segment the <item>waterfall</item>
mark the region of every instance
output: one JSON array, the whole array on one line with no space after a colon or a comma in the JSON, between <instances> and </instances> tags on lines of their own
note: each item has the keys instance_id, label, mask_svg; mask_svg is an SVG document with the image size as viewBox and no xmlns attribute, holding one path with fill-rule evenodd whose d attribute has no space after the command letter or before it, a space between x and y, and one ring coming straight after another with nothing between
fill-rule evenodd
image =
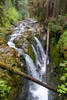
<instances>
[{"instance_id":1,"label":"waterfall","mask_svg":"<svg viewBox=\"0 0 67 100\"><path fill-rule=\"evenodd\" d=\"M41 71L39 71L43 74L44 73L46 73L46 63L45 65L46 61L46 56L42 45L40 41L39 41L37 37L34 37L34 38L36 42L36 50L40 64L41 66L40 65ZM34 52L35 54L35 51Z\"/></svg>"},{"instance_id":2,"label":"waterfall","mask_svg":"<svg viewBox=\"0 0 67 100\"><path fill-rule=\"evenodd\" d=\"M36 51L35 47L32 45L32 48L34 52L36 64L37 68L38 66L41 67L41 65L39 61L39 58Z\"/></svg>"},{"instance_id":3,"label":"waterfall","mask_svg":"<svg viewBox=\"0 0 67 100\"><path fill-rule=\"evenodd\" d=\"M46 63L45 65L46 56L44 52L44 50L41 43L38 39L39 38L35 37L34 38L36 42L36 45L35 48L32 44L32 48L34 52L36 62L35 65L31 58L27 55L25 55L25 58L27 67L29 74L30 75L31 75L35 78L40 80L41 81L42 81L42 77L46 72ZM27 99L29 98L26 99L28 100L32 100L30 99L35 100L48 100L48 90L45 88L41 86L36 84L37 83L30 82L29 92L32 94L32 98Z\"/></svg>"},{"instance_id":4,"label":"waterfall","mask_svg":"<svg viewBox=\"0 0 67 100\"><path fill-rule=\"evenodd\" d=\"M45 64L46 56L44 52L44 50L41 43L36 36L35 38L34 36L35 43L36 41L36 45L35 48L32 44L32 48L35 56L36 63L34 63L32 59L31 59L29 55L25 54L24 53L22 49L20 48L18 48L16 47L14 42L13 42L16 37L17 39L17 37L22 35L24 32L25 30L26 32L27 26L28 25L30 25L33 26L31 25L37 21L34 21L29 19L27 20L22 21L24 22L20 22L20 23L15 29L14 27L14 31L12 35L10 35L10 40L9 38L8 43L9 47L16 49L20 55L24 55L26 63L27 69L28 74L37 79L41 81L44 80L42 77L46 72L46 65ZM48 100L48 89L45 88L35 83L31 82L28 83L30 83L29 86L29 91L28 96L26 100ZM22 95L22 91L21 94L19 95ZM22 100L24 98L20 99ZM31 97L30 95L31 93Z\"/></svg>"},{"instance_id":5,"label":"waterfall","mask_svg":"<svg viewBox=\"0 0 67 100\"><path fill-rule=\"evenodd\" d=\"M41 59L42 57L41 62L45 63L44 62L46 57L44 56L46 56L44 52L43 48L40 42L37 37L34 37L35 40L37 45L36 44L37 48L36 47L37 51L37 52L39 56L41 52ZM39 51L40 51L40 52L39 53Z\"/></svg>"},{"instance_id":6,"label":"waterfall","mask_svg":"<svg viewBox=\"0 0 67 100\"><path fill-rule=\"evenodd\" d=\"M26 61L26 63L28 67L27 66L28 74L35 78L38 78L39 79L38 73L36 72L36 68L34 63L32 59L31 59L29 55L25 54L24 56Z\"/></svg>"}]
</instances>

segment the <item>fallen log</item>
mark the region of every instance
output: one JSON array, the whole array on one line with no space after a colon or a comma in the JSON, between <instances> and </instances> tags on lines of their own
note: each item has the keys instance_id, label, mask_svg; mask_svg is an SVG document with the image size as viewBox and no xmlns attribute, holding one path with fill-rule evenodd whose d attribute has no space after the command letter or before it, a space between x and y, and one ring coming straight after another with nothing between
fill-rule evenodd
<instances>
[{"instance_id":1,"label":"fallen log","mask_svg":"<svg viewBox=\"0 0 67 100\"><path fill-rule=\"evenodd\" d=\"M55 92L58 93L56 89L50 86L45 83L42 82L28 75L23 72L21 72L18 68L14 68L10 66L7 66L9 65L2 63L4 62L0 62L0 67L4 69L6 69L14 73L23 77L24 78L34 82L42 86Z\"/></svg>"}]
</instances>

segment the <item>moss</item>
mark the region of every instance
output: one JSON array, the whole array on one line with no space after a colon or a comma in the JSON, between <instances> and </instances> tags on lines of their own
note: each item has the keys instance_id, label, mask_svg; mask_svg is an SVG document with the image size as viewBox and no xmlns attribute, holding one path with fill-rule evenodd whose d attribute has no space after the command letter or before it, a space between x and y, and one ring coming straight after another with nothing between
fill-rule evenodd
<instances>
[{"instance_id":1,"label":"moss","mask_svg":"<svg viewBox=\"0 0 67 100\"><path fill-rule=\"evenodd\" d=\"M34 53L32 49L31 45L28 45L28 55L33 59L31 60L35 61L35 58Z\"/></svg>"},{"instance_id":2,"label":"moss","mask_svg":"<svg viewBox=\"0 0 67 100\"><path fill-rule=\"evenodd\" d=\"M19 49L21 46L20 40L19 42L17 39L14 39L14 42Z\"/></svg>"},{"instance_id":3,"label":"moss","mask_svg":"<svg viewBox=\"0 0 67 100\"><path fill-rule=\"evenodd\" d=\"M59 50L57 46L50 45L50 54L52 62L57 66L58 66L61 59L60 60L59 54Z\"/></svg>"},{"instance_id":4,"label":"moss","mask_svg":"<svg viewBox=\"0 0 67 100\"><path fill-rule=\"evenodd\" d=\"M4 70L0 68L0 79L2 79L2 80L7 82L7 84L6 83L7 87L11 87L11 89L9 90L8 96L5 98L5 95L7 95L7 91L5 95L3 95L4 100L12 100L15 99L16 96L17 96L17 93L18 93L18 88L20 83L20 77L18 75L16 75L6 70ZM18 56L18 52L13 49L10 48L8 46L4 46L4 47L3 46L0 46L0 51L1 53L0 53L0 61L5 63L5 64L9 65L15 68L16 67L16 68L19 67L20 68L19 66L22 66L20 65L20 61ZM0 99L2 99L2 97ZM4 88L4 86L3 87ZM8 88L7 88L8 89ZM8 91L8 90L7 90Z\"/></svg>"},{"instance_id":5,"label":"moss","mask_svg":"<svg viewBox=\"0 0 67 100\"><path fill-rule=\"evenodd\" d=\"M28 41L32 44L34 40L33 34L31 32L27 38Z\"/></svg>"},{"instance_id":6,"label":"moss","mask_svg":"<svg viewBox=\"0 0 67 100\"><path fill-rule=\"evenodd\" d=\"M31 44L35 44L34 39L32 32L26 31L22 36L14 40L14 42L18 48L19 48L19 47L23 49L25 53L29 54L29 55L34 61L34 56L33 51L31 45Z\"/></svg>"}]
</instances>

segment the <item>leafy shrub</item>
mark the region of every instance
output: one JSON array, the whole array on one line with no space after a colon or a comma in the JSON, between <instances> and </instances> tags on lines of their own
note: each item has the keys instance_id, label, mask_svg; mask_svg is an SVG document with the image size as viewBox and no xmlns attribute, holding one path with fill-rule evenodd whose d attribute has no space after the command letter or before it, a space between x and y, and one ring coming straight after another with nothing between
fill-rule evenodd
<instances>
[{"instance_id":1,"label":"leafy shrub","mask_svg":"<svg viewBox=\"0 0 67 100\"><path fill-rule=\"evenodd\" d=\"M61 36L59 42L59 44L61 44L65 47L67 48L67 31L65 31Z\"/></svg>"},{"instance_id":2,"label":"leafy shrub","mask_svg":"<svg viewBox=\"0 0 67 100\"><path fill-rule=\"evenodd\" d=\"M7 13L5 8L2 4L2 7L0 4L0 26L2 26L9 27L10 25L7 15Z\"/></svg>"},{"instance_id":3,"label":"leafy shrub","mask_svg":"<svg viewBox=\"0 0 67 100\"><path fill-rule=\"evenodd\" d=\"M8 95L10 91L11 87L9 85L8 87L7 81L5 81L2 79L0 79L0 98L6 98Z\"/></svg>"},{"instance_id":4,"label":"leafy shrub","mask_svg":"<svg viewBox=\"0 0 67 100\"><path fill-rule=\"evenodd\" d=\"M55 33L60 32L61 27L60 26L55 24L51 22L49 24L50 31L54 32Z\"/></svg>"},{"instance_id":5,"label":"leafy shrub","mask_svg":"<svg viewBox=\"0 0 67 100\"><path fill-rule=\"evenodd\" d=\"M14 23L18 21L19 17L18 11L13 7L11 7L10 9L9 7L8 14L8 18L11 24L13 22Z\"/></svg>"},{"instance_id":6,"label":"leafy shrub","mask_svg":"<svg viewBox=\"0 0 67 100\"><path fill-rule=\"evenodd\" d=\"M64 63L60 63L59 67L60 65L60 70L62 73L62 75L60 77L60 84L58 86L58 92L66 94L67 92L67 61L62 62Z\"/></svg>"},{"instance_id":7,"label":"leafy shrub","mask_svg":"<svg viewBox=\"0 0 67 100\"><path fill-rule=\"evenodd\" d=\"M58 44L62 58L67 60L67 31L65 31L61 36L59 41Z\"/></svg>"}]
</instances>

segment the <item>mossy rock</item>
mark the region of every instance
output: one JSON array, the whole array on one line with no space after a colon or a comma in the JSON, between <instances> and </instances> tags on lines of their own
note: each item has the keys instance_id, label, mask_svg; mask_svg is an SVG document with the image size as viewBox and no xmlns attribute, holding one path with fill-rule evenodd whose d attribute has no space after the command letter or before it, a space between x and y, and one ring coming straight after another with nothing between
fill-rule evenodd
<instances>
[{"instance_id":1,"label":"mossy rock","mask_svg":"<svg viewBox=\"0 0 67 100\"><path fill-rule=\"evenodd\" d=\"M13 41L19 49L21 47L21 43L20 40L14 39L14 41Z\"/></svg>"},{"instance_id":2,"label":"mossy rock","mask_svg":"<svg viewBox=\"0 0 67 100\"><path fill-rule=\"evenodd\" d=\"M0 98L1 99L5 98L3 99L6 100L14 100L17 95L18 91L18 89L20 82L20 77L19 76L12 73L6 70L4 70L0 68L0 79L4 80L2 81L4 82L2 83L6 82L6 86L7 90L6 94L2 95L4 96ZM21 64L18 56L18 52L13 49L12 49L7 46L0 46L0 61L6 64L12 66L10 67L19 68L21 69ZM4 84L3 84L3 88L5 88L5 84ZM0 86L2 87L1 84ZM10 86L10 91L9 89ZM3 91L5 91L4 89Z\"/></svg>"},{"instance_id":3,"label":"mossy rock","mask_svg":"<svg viewBox=\"0 0 67 100\"><path fill-rule=\"evenodd\" d=\"M32 49L31 45L28 45L28 55L33 59L31 60L35 61L35 58L34 53Z\"/></svg>"}]
</instances>

